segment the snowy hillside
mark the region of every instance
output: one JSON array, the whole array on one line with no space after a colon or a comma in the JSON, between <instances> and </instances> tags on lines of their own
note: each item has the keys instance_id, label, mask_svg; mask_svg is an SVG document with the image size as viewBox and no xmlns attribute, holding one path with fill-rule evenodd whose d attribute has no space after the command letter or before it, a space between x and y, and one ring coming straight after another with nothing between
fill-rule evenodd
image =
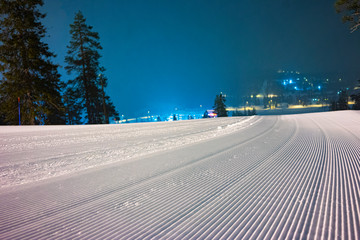
<instances>
[{"instance_id":1,"label":"snowy hillside","mask_svg":"<svg viewBox=\"0 0 360 240\"><path fill-rule=\"evenodd\" d=\"M232 239L360 239L360 111L343 111L281 116L262 116L121 125L73 126L0 127L0 239Z\"/></svg>"}]
</instances>

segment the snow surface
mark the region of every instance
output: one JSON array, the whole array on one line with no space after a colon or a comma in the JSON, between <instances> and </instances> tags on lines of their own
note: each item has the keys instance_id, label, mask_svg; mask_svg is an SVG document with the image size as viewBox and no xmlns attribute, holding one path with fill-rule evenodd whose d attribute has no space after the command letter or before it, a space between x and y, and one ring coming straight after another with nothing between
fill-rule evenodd
<instances>
[{"instance_id":1,"label":"snow surface","mask_svg":"<svg viewBox=\"0 0 360 240\"><path fill-rule=\"evenodd\" d=\"M126 125L0 127L0 239L229 239L360 239L360 111L355 111L332 112L277 116L262 116L208 119L173 122L130 124Z\"/></svg>"},{"instance_id":2,"label":"snow surface","mask_svg":"<svg viewBox=\"0 0 360 240\"><path fill-rule=\"evenodd\" d=\"M217 120L212 119L187 121L121 125L43 126L14 126L0 127L0 184L1 188L41 180L107 164L135 158L157 152L167 150L224 135L244 128L257 122L259 118L251 117L247 118L224 118Z\"/></svg>"}]
</instances>

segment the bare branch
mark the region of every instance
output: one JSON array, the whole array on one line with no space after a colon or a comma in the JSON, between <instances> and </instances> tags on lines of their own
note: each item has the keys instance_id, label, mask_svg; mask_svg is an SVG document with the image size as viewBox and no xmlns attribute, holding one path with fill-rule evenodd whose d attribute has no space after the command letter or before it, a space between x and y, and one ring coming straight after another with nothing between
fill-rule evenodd
<instances>
[{"instance_id":1,"label":"bare branch","mask_svg":"<svg viewBox=\"0 0 360 240\"><path fill-rule=\"evenodd\" d=\"M352 33L356 31L360 26L360 23L358 23L356 24L350 28L351 32Z\"/></svg>"}]
</instances>

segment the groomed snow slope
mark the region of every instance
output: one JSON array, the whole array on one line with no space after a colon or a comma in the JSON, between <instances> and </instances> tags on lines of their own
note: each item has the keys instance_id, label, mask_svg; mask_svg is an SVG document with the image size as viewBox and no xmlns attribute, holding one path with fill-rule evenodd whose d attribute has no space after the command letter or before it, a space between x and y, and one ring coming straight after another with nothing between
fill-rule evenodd
<instances>
[{"instance_id":1,"label":"groomed snow slope","mask_svg":"<svg viewBox=\"0 0 360 240\"><path fill-rule=\"evenodd\" d=\"M360 112L352 111L333 112L280 116L246 117L143 124L96 126L10 127L0 127L0 239L235 239L360 239Z\"/></svg>"}]
</instances>

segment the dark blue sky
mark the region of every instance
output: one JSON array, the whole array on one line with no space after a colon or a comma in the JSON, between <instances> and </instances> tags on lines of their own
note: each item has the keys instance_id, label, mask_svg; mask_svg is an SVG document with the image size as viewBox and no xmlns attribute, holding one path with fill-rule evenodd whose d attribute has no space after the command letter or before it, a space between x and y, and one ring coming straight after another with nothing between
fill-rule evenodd
<instances>
[{"instance_id":1,"label":"dark blue sky","mask_svg":"<svg viewBox=\"0 0 360 240\"><path fill-rule=\"evenodd\" d=\"M250 88L259 84L267 75L280 69L295 70L307 73L334 74L355 79L360 76L359 60L360 52L360 31L350 34L348 25L341 23L341 16L334 11L334 0L264 0L260 1L246 0L119 0L45 0L42 11L47 14L44 23L50 36L47 40L51 49L59 56L54 61L62 66L70 38L68 25L73 22L75 12L82 11L89 25L93 26L95 31L99 32L103 49L101 63L107 69L106 74L109 80L107 91L120 113L129 116L144 115L149 110L155 113L164 109L169 110L182 107L197 108L200 104L211 108L215 95L222 91L235 98L228 100L229 105L236 104L235 96L245 93ZM59 70L64 81L69 78L63 68Z\"/></svg>"}]
</instances>

